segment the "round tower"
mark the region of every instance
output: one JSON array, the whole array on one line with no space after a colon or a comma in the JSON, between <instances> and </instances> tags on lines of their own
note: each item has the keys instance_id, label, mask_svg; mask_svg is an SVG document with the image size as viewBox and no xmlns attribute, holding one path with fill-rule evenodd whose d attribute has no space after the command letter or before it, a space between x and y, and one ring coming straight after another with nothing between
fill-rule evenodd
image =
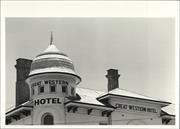
<instances>
[{"instance_id":1,"label":"round tower","mask_svg":"<svg viewBox=\"0 0 180 129\"><path fill-rule=\"evenodd\" d=\"M42 53L36 56L31 65L31 67L29 75L26 81L28 83L30 90L30 99L32 100L33 104L33 124L42 124L46 125L57 124L64 124L65 120L64 111L64 103L66 99L65 98L69 97L71 98L76 97L76 86L80 83L81 79L75 72L73 64L71 59L65 54L61 52L57 49L55 45L52 44L52 39L51 37L51 42L47 49Z\"/></svg>"}]
</instances>

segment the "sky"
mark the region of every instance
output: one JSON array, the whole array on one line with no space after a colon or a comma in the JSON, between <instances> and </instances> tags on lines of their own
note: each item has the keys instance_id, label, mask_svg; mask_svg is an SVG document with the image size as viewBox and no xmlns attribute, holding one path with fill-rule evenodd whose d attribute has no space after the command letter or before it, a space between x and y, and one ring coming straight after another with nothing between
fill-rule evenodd
<instances>
[{"instance_id":1,"label":"sky","mask_svg":"<svg viewBox=\"0 0 180 129\"><path fill-rule=\"evenodd\" d=\"M120 74L119 83L120 88L144 95L170 102L175 103L175 56L175 41L174 37L175 33L174 23L174 19L170 18L6 18L6 109L12 108L15 104L15 93L16 71L14 66L16 63L16 59L21 58L33 59L37 55L44 51L48 46L50 42L50 32L53 30L54 44L59 50L68 55L73 62L75 67L76 73L82 78L82 82L76 87L81 87L103 91L107 92L107 78L104 76L107 74L107 70L111 68L118 69Z\"/></svg>"}]
</instances>

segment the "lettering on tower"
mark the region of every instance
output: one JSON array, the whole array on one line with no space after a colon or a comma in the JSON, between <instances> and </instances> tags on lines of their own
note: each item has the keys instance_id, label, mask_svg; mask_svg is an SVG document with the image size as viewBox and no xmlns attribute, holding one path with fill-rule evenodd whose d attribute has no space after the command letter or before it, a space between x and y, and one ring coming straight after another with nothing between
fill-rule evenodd
<instances>
[{"instance_id":1,"label":"lettering on tower","mask_svg":"<svg viewBox=\"0 0 180 129\"><path fill-rule=\"evenodd\" d=\"M33 101L33 105L36 106L42 105L47 104L45 105L50 104L62 104L62 103L60 99L61 98L43 98L41 99L37 99Z\"/></svg>"},{"instance_id":2,"label":"lettering on tower","mask_svg":"<svg viewBox=\"0 0 180 129\"><path fill-rule=\"evenodd\" d=\"M31 84L32 88L34 86L39 86L43 84L47 85L51 85L64 84L68 85L68 81L62 80L45 80L41 81L35 82Z\"/></svg>"}]
</instances>

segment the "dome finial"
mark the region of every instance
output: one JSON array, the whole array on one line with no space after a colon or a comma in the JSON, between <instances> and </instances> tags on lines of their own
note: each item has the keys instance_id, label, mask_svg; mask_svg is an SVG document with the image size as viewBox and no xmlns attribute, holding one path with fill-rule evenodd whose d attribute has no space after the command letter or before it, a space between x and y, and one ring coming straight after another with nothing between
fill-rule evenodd
<instances>
[{"instance_id":1,"label":"dome finial","mask_svg":"<svg viewBox=\"0 0 180 129\"><path fill-rule=\"evenodd\" d=\"M54 44L53 43L53 32L51 30L51 34L50 45Z\"/></svg>"}]
</instances>

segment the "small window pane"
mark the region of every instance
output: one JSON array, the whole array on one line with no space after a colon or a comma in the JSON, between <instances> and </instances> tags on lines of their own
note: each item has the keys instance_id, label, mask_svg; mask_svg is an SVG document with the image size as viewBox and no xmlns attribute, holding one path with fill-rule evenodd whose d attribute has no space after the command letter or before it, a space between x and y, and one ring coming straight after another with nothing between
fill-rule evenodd
<instances>
[{"instance_id":1,"label":"small window pane","mask_svg":"<svg viewBox=\"0 0 180 129\"><path fill-rule=\"evenodd\" d=\"M56 85L51 85L50 88L50 92L56 92Z\"/></svg>"},{"instance_id":2,"label":"small window pane","mask_svg":"<svg viewBox=\"0 0 180 129\"><path fill-rule=\"evenodd\" d=\"M74 95L74 88L71 88L71 94Z\"/></svg>"},{"instance_id":3,"label":"small window pane","mask_svg":"<svg viewBox=\"0 0 180 129\"><path fill-rule=\"evenodd\" d=\"M39 89L39 93L43 93L44 91L44 86L40 86Z\"/></svg>"},{"instance_id":4,"label":"small window pane","mask_svg":"<svg viewBox=\"0 0 180 129\"><path fill-rule=\"evenodd\" d=\"M62 92L65 93L67 92L67 87L68 86L64 85L62 87Z\"/></svg>"}]
</instances>

